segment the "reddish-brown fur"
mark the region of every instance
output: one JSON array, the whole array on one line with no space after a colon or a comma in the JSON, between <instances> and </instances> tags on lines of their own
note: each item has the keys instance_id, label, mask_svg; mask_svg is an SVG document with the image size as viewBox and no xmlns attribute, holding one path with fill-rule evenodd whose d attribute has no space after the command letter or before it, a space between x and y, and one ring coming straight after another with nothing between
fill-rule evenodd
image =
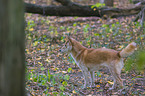
<instances>
[{"instance_id":1,"label":"reddish-brown fur","mask_svg":"<svg viewBox=\"0 0 145 96\"><path fill-rule=\"evenodd\" d=\"M121 85L119 86L123 86L123 83L120 77L121 70L123 67L123 61L122 57L124 57L132 54L134 51L136 47L136 43L132 43L130 44L124 49L120 52L112 49L103 48L93 49L91 48L89 49L83 46L77 41L72 38L68 37L68 41L64 44L67 46L62 47L61 51L70 53L75 61L82 71L85 79L85 83L84 87L86 87L88 82L89 82L87 77L88 77L89 74L91 75L91 87L93 84L93 73L97 68L98 70L99 66L104 66L108 67L114 79L114 85L109 89L113 89L115 85L116 81L117 82ZM88 74L86 73L90 73Z\"/></svg>"}]
</instances>

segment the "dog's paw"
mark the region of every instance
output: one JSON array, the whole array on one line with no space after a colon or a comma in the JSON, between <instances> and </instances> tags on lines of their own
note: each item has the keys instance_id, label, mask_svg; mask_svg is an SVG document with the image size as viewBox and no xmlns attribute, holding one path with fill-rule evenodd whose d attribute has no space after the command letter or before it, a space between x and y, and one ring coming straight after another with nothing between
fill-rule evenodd
<instances>
[{"instance_id":1,"label":"dog's paw","mask_svg":"<svg viewBox=\"0 0 145 96\"><path fill-rule=\"evenodd\" d=\"M96 87L95 84L93 84L88 87L92 88L95 88Z\"/></svg>"},{"instance_id":2,"label":"dog's paw","mask_svg":"<svg viewBox=\"0 0 145 96\"><path fill-rule=\"evenodd\" d=\"M86 89L91 88L90 86L86 85L85 84L82 88L82 89Z\"/></svg>"},{"instance_id":3,"label":"dog's paw","mask_svg":"<svg viewBox=\"0 0 145 96\"><path fill-rule=\"evenodd\" d=\"M112 88L109 88L109 90L113 90L115 88L110 87Z\"/></svg>"},{"instance_id":4,"label":"dog's paw","mask_svg":"<svg viewBox=\"0 0 145 96\"><path fill-rule=\"evenodd\" d=\"M121 91L125 90L125 86L121 86L119 90L117 91L119 92L123 92Z\"/></svg>"}]
</instances>

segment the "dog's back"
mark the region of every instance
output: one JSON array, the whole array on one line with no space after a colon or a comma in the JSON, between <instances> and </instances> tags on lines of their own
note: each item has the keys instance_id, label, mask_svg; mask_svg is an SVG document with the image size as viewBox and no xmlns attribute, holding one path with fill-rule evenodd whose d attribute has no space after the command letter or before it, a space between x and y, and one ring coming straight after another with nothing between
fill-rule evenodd
<instances>
[{"instance_id":1,"label":"dog's back","mask_svg":"<svg viewBox=\"0 0 145 96\"><path fill-rule=\"evenodd\" d=\"M93 67L103 66L101 65L106 66L111 66L109 65L113 63L111 62L120 62L121 58L118 51L117 51L110 49L104 48L100 48L98 49L85 49L85 51L83 52L84 53L79 56L83 58L81 59L80 59L83 64L90 69L92 69L90 68L97 69Z\"/></svg>"}]
</instances>

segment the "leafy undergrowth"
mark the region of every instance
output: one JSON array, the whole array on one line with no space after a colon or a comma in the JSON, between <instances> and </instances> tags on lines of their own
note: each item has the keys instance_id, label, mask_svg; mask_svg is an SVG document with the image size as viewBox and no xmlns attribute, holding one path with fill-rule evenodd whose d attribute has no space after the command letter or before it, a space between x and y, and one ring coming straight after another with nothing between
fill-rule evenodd
<instances>
[{"instance_id":1,"label":"leafy undergrowth","mask_svg":"<svg viewBox=\"0 0 145 96\"><path fill-rule=\"evenodd\" d=\"M83 96L87 95L102 96L119 95L130 96L135 95L140 96L145 95L145 77L144 68L140 71L136 70L137 59L138 50L131 56L125 59L125 66L122 71L121 76L123 78L124 82L125 89L121 92L119 92L119 87L109 92L108 88L112 86L113 82L112 76L110 74L108 69L104 67L100 68L98 72L96 69L95 78L95 87L92 88L82 89L84 80L81 73L80 69L76 66L74 61L73 61L72 57L66 54L62 54L59 50L64 44L66 35L70 34L69 35L80 42L85 46L89 48L94 48L105 47L117 50L121 50L123 48L129 43L133 41L137 43L138 49L145 49L145 31L142 29L140 29L140 25L138 22L134 23L130 21L135 17L129 17L113 19L109 19L105 20L95 17L91 17L87 18L83 17L44 17L39 15L25 14L26 22L27 25L25 30L26 36L26 51L25 49L26 55L26 90L29 90L32 95L55 96L59 95L60 96L66 96L70 95L75 96L83 95Z\"/></svg>"}]
</instances>

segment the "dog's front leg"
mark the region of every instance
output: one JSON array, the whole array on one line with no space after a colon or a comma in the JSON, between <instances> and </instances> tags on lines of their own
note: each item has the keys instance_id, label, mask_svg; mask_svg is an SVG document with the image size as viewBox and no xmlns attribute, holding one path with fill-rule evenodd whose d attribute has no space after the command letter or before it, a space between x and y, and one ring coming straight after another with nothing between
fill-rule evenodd
<instances>
[{"instance_id":1,"label":"dog's front leg","mask_svg":"<svg viewBox=\"0 0 145 96\"><path fill-rule=\"evenodd\" d=\"M83 71L82 71L84 79L84 87L82 88L87 88L89 86L88 82L89 84L89 80L87 74L89 74L85 71L87 70Z\"/></svg>"},{"instance_id":2,"label":"dog's front leg","mask_svg":"<svg viewBox=\"0 0 145 96\"><path fill-rule=\"evenodd\" d=\"M89 87L88 86L89 80L88 75L88 71L86 67L84 66L80 66L80 68L82 72L84 79L84 87L83 88Z\"/></svg>"},{"instance_id":3,"label":"dog's front leg","mask_svg":"<svg viewBox=\"0 0 145 96\"><path fill-rule=\"evenodd\" d=\"M91 85L90 87L94 87L94 71L89 71L90 73Z\"/></svg>"}]
</instances>

